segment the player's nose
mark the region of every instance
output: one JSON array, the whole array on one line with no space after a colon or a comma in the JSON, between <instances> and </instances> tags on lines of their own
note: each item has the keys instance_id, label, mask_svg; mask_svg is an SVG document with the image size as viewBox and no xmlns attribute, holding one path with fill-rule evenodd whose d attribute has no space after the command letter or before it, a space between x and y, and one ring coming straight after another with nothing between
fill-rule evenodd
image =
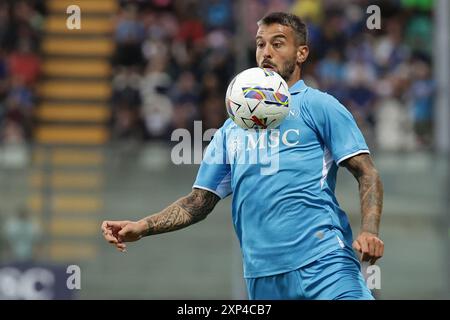
<instances>
[{"instance_id":1,"label":"player's nose","mask_svg":"<svg viewBox=\"0 0 450 320\"><path fill-rule=\"evenodd\" d=\"M272 52L270 48L270 46L266 45L263 50L263 59L266 60L271 59L272 57Z\"/></svg>"}]
</instances>

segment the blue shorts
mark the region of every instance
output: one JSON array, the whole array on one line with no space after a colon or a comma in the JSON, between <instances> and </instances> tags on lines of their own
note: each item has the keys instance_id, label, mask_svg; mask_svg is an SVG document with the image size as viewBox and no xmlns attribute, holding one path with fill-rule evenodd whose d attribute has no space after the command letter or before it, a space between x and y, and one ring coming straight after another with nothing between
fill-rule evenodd
<instances>
[{"instance_id":1,"label":"blue shorts","mask_svg":"<svg viewBox=\"0 0 450 320\"><path fill-rule=\"evenodd\" d=\"M360 264L353 252L351 248L338 249L311 263L296 270L285 273L270 276L246 279L249 299L256 300L302 299L333 300L373 300L374 298L367 286L360 270Z\"/></svg>"}]
</instances>

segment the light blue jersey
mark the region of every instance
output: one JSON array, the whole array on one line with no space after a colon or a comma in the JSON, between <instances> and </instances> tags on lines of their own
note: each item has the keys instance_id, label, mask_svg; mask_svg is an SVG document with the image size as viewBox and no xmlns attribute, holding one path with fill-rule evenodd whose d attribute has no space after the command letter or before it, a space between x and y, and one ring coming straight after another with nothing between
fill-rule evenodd
<instances>
[{"instance_id":1,"label":"light blue jersey","mask_svg":"<svg viewBox=\"0 0 450 320\"><path fill-rule=\"evenodd\" d=\"M345 212L340 208L334 193L338 166L343 160L361 153L369 153L366 143L351 114L334 97L315 89L306 86L303 81L299 81L289 89L291 95L290 114L277 129L255 131L242 129L229 119L217 132L207 149L193 187L211 191L223 199L232 193L232 213L233 223L241 246L244 265L244 277L249 278L268 276L292 271L319 259L334 250L346 246L352 248L352 233Z\"/></svg>"}]
</instances>

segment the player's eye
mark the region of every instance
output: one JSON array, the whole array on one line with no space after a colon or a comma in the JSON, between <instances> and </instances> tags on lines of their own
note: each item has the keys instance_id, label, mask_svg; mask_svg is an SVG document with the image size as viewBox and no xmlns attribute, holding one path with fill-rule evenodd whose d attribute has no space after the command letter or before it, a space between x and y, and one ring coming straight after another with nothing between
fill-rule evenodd
<instances>
[{"instance_id":1,"label":"player's eye","mask_svg":"<svg viewBox=\"0 0 450 320\"><path fill-rule=\"evenodd\" d=\"M261 48L260 49L264 47L264 43L263 42L259 42L256 44L257 48Z\"/></svg>"},{"instance_id":2,"label":"player's eye","mask_svg":"<svg viewBox=\"0 0 450 320\"><path fill-rule=\"evenodd\" d=\"M273 45L274 48L281 48L283 44L280 42L274 42Z\"/></svg>"}]
</instances>

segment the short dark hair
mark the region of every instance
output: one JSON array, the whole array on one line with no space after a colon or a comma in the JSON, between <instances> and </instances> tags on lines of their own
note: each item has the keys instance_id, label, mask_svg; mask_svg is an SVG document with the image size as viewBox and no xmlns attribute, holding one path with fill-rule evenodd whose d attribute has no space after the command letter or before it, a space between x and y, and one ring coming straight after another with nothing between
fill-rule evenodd
<instances>
[{"instance_id":1,"label":"short dark hair","mask_svg":"<svg viewBox=\"0 0 450 320\"><path fill-rule=\"evenodd\" d=\"M290 13L280 12L274 12L268 14L261 19L257 23L258 26L264 25L281 24L281 25L291 27L295 34L297 39L297 43L300 45L306 45L308 40L308 33L306 25L298 16Z\"/></svg>"}]
</instances>

